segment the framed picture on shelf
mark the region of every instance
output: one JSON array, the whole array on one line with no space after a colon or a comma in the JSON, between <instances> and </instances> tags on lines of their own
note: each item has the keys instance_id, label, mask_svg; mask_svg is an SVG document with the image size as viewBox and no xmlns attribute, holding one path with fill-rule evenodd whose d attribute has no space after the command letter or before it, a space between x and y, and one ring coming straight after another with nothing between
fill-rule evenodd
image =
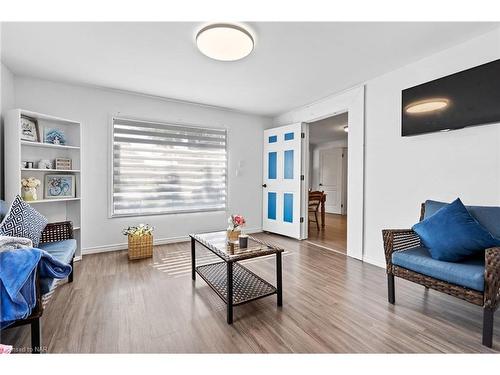
<instances>
[{"instance_id":1,"label":"framed picture on shelf","mask_svg":"<svg viewBox=\"0 0 500 375\"><path fill-rule=\"evenodd\" d=\"M20 120L21 134L21 140L35 142L40 142L40 137L38 123L36 119L29 117L25 116L21 116Z\"/></svg>"},{"instance_id":2,"label":"framed picture on shelf","mask_svg":"<svg viewBox=\"0 0 500 375\"><path fill-rule=\"evenodd\" d=\"M57 174L53 175L49 174L45 176L45 199L51 199L74 198L76 197L75 186L75 175L65 175Z\"/></svg>"},{"instance_id":3,"label":"framed picture on shelf","mask_svg":"<svg viewBox=\"0 0 500 375\"><path fill-rule=\"evenodd\" d=\"M44 143L54 144L61 145L66 145L66 140L64 132L61 129L57 128L45 128L44 131Z\"/></svg>"}]
</instances>

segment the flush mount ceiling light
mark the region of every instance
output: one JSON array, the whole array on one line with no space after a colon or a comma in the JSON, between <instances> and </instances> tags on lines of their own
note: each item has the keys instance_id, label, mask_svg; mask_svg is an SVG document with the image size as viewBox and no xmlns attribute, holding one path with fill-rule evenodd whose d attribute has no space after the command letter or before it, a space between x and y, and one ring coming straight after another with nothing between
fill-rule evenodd
<instances>
[{"instance_id":1,"label":"flush mount ceiling light","mask_svg":"<svg viewBox=\"0 0 500 375\"><path fill-rule=\"evenodd\" d=\"M449 104L449 100L444 98L431 98L433 99L428 99L408 104L405 109L406 113L411 114L417 114L430 112L442 110L446 108Z\"/></svg>"},{"instance_id":2,"label":"flush mount ceiling light","mask_svg":"<svg viewBox=\"0 0 500 375\"><path fill-rule=\"evenodd\" d=\"M344 126L344 128L343 126L344 132L348 133L348 126Z\"/></svg>"},{"instance_id":3,"label":"flush mount ceiling light","mask_svg":"<svg viewBox=\"0 0 500 375\"><path fill-rule=\"evenodd\" d=\"M254 47L254 40L251 34L242 27L230 24L212 24L201 29L196 36L196 43L199 50L205 55L213 59L224 61L235 61L243 58L249 55L252 51Z\"/></svg>"}]
</instances>

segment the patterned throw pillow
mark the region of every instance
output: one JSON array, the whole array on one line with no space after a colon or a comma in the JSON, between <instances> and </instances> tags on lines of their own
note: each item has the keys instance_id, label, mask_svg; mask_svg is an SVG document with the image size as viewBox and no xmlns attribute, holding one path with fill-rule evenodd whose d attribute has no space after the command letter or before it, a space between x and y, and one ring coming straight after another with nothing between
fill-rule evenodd
<instances>
[{"instance_id":1,"label":"patterned throw pillow","mask_svg":"<svg viewBox=\"0 0 500 375\"><path fill-rule=\"evenodd\" d=\"M18 194L13 202L9 211L0 225L0 235L16 237L22 237L31 239L34 247L38 247L41 235L48 222L48 220L28 204L22 200Z\"/></svg>"}]
</instances>

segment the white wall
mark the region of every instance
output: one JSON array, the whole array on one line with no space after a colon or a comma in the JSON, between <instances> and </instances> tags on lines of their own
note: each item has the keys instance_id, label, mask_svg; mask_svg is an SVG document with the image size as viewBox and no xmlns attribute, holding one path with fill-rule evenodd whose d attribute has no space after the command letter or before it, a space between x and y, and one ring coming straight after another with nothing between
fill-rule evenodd
<instances>
[{"instance_id":1,"label":"white wall","mask_svg":"<svg viewBox=\"0 0 500 375\"><path fill-rule=\"evenodd\" d=\"M500 28L480 37L441 52L369 81L365 83L364 148L364 167L353 154L355 149L363 148L362 141L351 147L356 130L350 115L349 154L350 165L360 165L364 178L364 203L360 201L358 191L363 185L350 183L350 203L364 208L363 223L349 226L359 232L350 237L350 243L362 246L364 260L383 267L384 261L381 233L382 228L409 227L417 221L420 203L426 199L433 199L449 201L459 196L468 204L500 205L500 126L496 124L470 128L447 133L436 133L406 138L400 137L401 121L401 91L406 88L496 59L500 58ZM229 130L229 198L231 211L244 213L249 218L249 227L260 228L261 206L262 129L271 125L268 119L211 108L103 90L53 83L45 81L15 77L15 106L79 120L84 123L84 182L83 247L87 248L124 243L119 230L132 222L145 221L157 226L157 238L180 237L193 230L209 230L219 228L225 224L225 213L156 216L145 219L107 219L107 194L103 194L108 176L107 149L107 128L110 115L118 113L151 119L192 123L208 126L227 126ZM273 125L278 125L301 121L313 121L355 105L362 104L362 99L352 99L349 91L277 116ZM235 169L240 159L244 165L241 177L235 177ZM359 176L360 171L351 169L349 175L363 181ZM4 79L2 74L2 95L4 90ZM356 125L364 120L355 118ZM363 130L359 129L362 140Z\"/></svg>"},{"instance_id":2,"label":"white wall","mask_svg":"<svg viewBox=\"0 0 500 375\"><path fill-rule=\"evenodd\" d=\"M365 260L380 265L385 263L384 259L381 232L382 228L410 228L419 218L420 203L427 199L450 201L460 196L465 204L490 205L500 205L500 124L480 126L446 133L434 133L412 137L401 137L401 90L444 76L500 58L500 29L404 67L366 83L365 114Z\"/></svg>"},{"instance_id":3,"label":"white wall","mask_svg":"<svg viewBox=\"0 0 500 375\"><path fill-rule=\"evenodd\" d=\"M319 186L319 174L320 162L319 155L321 150L336 148L347 148L347 139L343 140L340 140L328 142L323 143L314 145L310 145L310 156L309 171L310 175L309 184L311 189L316 190L321 190Z\"/></svg>"},{"instance_id":4,"label":"white wall","mask_svg":"<svg viewBox=\"0 0 500 375\"><path fill-rule=\"evenodd\" d=\"M489 33L406 66L365 83L364 148L364 203L363 226L356 226L356 233L348 235L363 237L363 261L385 267L381 230L385 228L408 228L418 221L421 202L430 199L450 201L460 196L466 204L489 205L500 206L500 124L495 124L468 128L446 133L434 133L412 137L401 137L401 90L500 58L500 28ZM275 124L285 124L294 121L305 121L339 108L338 102L344 100L344 92L280 115L273 120ZM359 153L360 146L353 147L351 136L356 129L349 123L349 160L353 160L353 153ZM349 176L359 173L359 165L350 162ZM351 194L348 205L356 202ZM358 187L350 183L349 192Z\"/></svg>"},{"instance_id":5,"label":"white wall","mask_svg":"<svg viewBox=\"0 0 500 375\"><path fill-rule=\"evenodd\" d=\"M359 86L340 93L282 114L273 119L273 124L277 126L300 122L310 123L343 113L348 111L348 125L349 129L348 144L349 151L348 158L349 171L348 175L347 220L347 255L359 259L363 259L363 240L364 194L363 190L364 182L364 100L364 86ZM310 149L308 143L305 148ZM350 150L359 150L354 153Z\"/></svg>"},{"instance_id":6,"label":"white wall","mask_svg":"<svg viewBox=\"0 0 500 375\"><path fill-rule=\"evenodd\" d=\"M240 213L246 216L249 230L257 230L261 228L262 135L264 127L270 126L270 119L211 107L179 102L109 90L63 84L15 76L15 103L17 107L77 120L82 122L83 135L82 144L82 194L83 198L82 227L82 245L84 252L122 248L126 240L121 234L121 229L129 225L141 223L148 223L155 226L155 239L183 239L188 233L224 229L227 225L225 212L212 212L164 215L136 218L108 218L108 202L107 183L109 176L108 150L110 146L109 134L110 116L119 114L124 117L131 116L136 118L170 122L196 124L208 127L223 127L228 129L229 178L229 212ZM241 165L238 177L235 171Z\"/></svg>"},{"instance_id":7,"label":"white wall","mask_svg":"<svg viewBox=\"0 0 500 375\"><path fill-rule=\"evenodd\" d=\"M3 165L4 155L3 151L4 139L4 133L3 129L4 116L7 110L14 108L14 76L10 70L3 64L0 64L0 107L1 111L0 118L0 198L4 198L4 169Z\"/></svg>"}]
</instances>

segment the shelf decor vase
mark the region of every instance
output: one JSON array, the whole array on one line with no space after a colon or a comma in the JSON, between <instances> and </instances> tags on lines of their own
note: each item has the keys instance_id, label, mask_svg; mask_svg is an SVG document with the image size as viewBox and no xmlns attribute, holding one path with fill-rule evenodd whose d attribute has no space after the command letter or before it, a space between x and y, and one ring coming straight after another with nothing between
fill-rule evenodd
<instances>
[{"instance_id":1,"label":"shelf decor vase","mask_svg":"<svg viewBox=\"0 0 500 375\"><path fill-rule=\"evenodd\" d=\"M22 197L24 201L36 201L37 199L37 192L35 187L23 187L22 190Z\"/></svg>"},{"instance_id":2,"label":"shelf decor vase","mask_svg":"<svg viewBox=\"0 0 500 375\"><path fill-rule=\"evenodd\" d=\"M227 232L227 240L230 242L237 242L240 234L241 234L241 230L239 229L234 229L232 230L228 229Z\"/></svg>"}]
</instances>

